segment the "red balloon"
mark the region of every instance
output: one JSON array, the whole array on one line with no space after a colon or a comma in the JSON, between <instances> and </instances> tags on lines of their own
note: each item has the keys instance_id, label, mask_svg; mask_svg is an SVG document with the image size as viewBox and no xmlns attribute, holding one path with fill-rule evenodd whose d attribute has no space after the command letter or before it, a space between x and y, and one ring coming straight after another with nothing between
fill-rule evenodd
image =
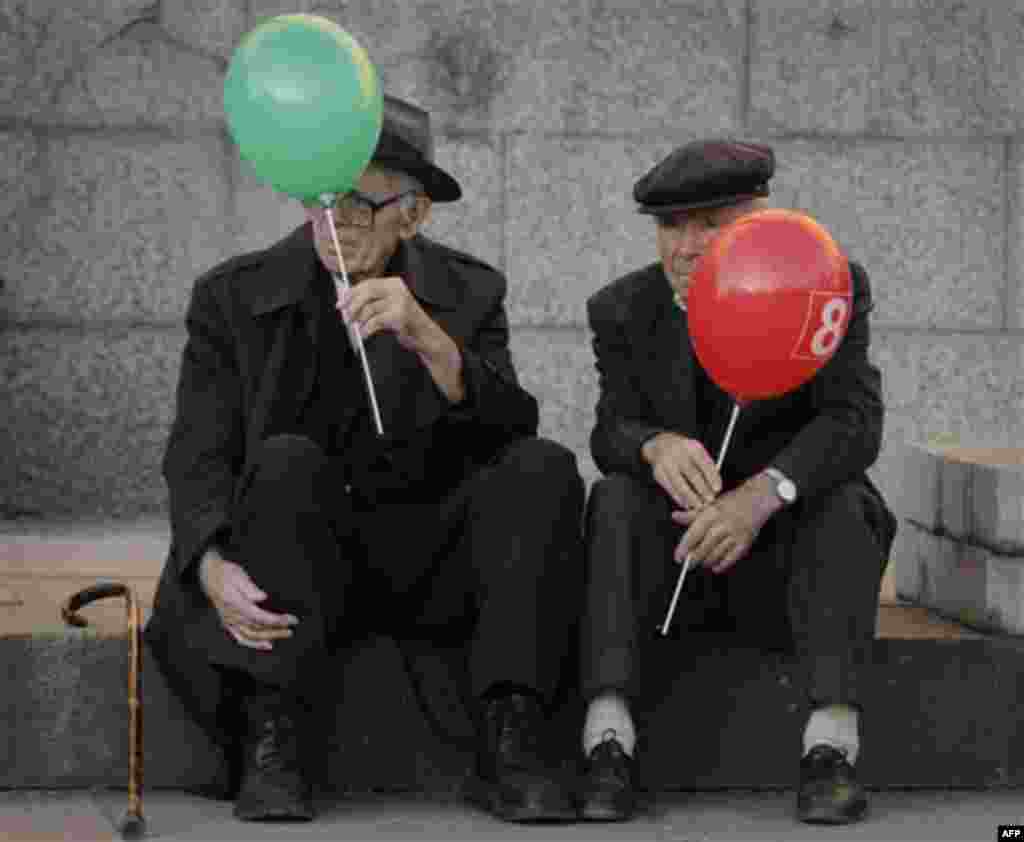
<instances>
[{"instance_id":1,"label":"red balloon","mask_svg":"<svg viewBox=\"0 0 1024 842\"><path fill-rule=\"evenodd\" d=\"M783 395L809 380L834 354L847 330L852 308L852 285L848 261L827 231L810 216L793 210L765 209L742 217L726 227L714 238L696 265L688 300L690 334L700 363L717 385L741 403Z\"/></svg>"}]
</instances>

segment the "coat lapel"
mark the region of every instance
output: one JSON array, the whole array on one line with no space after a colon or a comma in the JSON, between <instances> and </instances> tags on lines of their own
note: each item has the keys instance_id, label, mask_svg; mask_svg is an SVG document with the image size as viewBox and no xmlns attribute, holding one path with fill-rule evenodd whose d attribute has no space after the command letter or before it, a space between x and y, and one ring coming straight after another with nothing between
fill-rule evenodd
<instances>
[{"instance_id":1,"label":"coat lapel","mask_svg":"<svg viewBox=\"0 0 1024 842\"><path fill-rule=\"evenodd\" d=\"M427 241L418 236L411 240L402 243L389 270L402 277L415 297L430 310L452 310L458 305L457 292L450 279L448 265L444 263L438 251L427 247Z\"/></svg>"}]
</instances>

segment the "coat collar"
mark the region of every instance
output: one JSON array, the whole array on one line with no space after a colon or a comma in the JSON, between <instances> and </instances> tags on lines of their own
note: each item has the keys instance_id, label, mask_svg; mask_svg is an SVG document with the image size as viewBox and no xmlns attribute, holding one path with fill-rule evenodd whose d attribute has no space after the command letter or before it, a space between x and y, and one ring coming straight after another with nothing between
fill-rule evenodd
<instances>
[{"instance_id":1,"label":"coat collar","mask_svg":"<svg viewBox=\"0 0 1024 842\"><path fill-rule=\"evenodd\" d=\"M259 316L302 301L316 276L318 259L313 245L311 225L307 223L297 228L289 235L268 249L253 256L256 267L254 272L244 280L243 294L247 300L253 316Z\"/></svg>"},{"instance_id":2,"label":"coat collar","mask_svg":"<svg viewBox=\"0 0 1024 842\"><path fill-rule=\"evenodd\" d=\"M425 237L418 235L410 240L400 241L398 250L387 267L386 274L401 276L413 294L418 300L440 309L454 309L457 304L457 291L449 279L450 269L443 259L443 252L441 248Z\"/></svg>"},{"instance_id":3,"label":"coat collar","mask_svg":"<svg viewBox=\"0 0 1024 842\"><path fill-rule=\"evenodd\" d=\"M255 257L258 265L253 274L245 280L244 291L253 317L304 301L321 269L313 242L311 225L307 223L298 227L288 236ZM447 267L442 264L442 251L428 239L418 236L409 241L401 241L385 272L401 276L417 299L439 309L453 309L457 303L457 292L448 279Z\"/></svg>"}]
</instances>

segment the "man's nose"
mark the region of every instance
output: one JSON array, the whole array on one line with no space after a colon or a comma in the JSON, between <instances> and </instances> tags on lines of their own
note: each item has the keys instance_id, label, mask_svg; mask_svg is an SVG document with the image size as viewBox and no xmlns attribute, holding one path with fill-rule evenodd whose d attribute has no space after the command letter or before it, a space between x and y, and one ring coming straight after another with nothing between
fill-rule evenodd
<instances>
[{"instance_id":1,"label":"man's nose","mask_svg":"<svg viewBox=\"0 0 1024 842\"><path fill-rule=\"evenodd\" d=\"M697 258L704 250L709 239L710 231L707 227L695 221L688 221L682 228L676 242L676 253L687 258Z\"/></svg>"}]
</instances>

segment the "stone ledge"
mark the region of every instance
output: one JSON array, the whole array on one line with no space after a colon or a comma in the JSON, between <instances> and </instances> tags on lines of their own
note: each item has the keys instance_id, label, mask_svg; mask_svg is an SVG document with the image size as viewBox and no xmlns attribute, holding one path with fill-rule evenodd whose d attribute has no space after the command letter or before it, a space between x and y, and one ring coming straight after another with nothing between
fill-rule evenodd
<instances>
[{"instance_id":1,"label":"stone ledge","mask_svg":"<svg viewBox=\"0 0 1024 842\"><path fill-rule=\"evenodd\" d=\"M903 498L899 506L899 514L902 519L936 535L970 544L996 554L1024 557L1024 448L1002 448L906 444L898 456L902 461Z\"/></svg>"},{"instance_id":2,"label":"stone ledge","mask_svg":"<svg viewBox=\"0 0 1024 842\"><path fill-rule=\"evenodd\" d=\"M45 520L0 521L0 572L67 573L107 575L114 571L126 572L125 564L140 564L135 575L159 575L170 541L170 528L166 516L125 520Z\"/></svg>"},{"instance_id":3,"label":"stone ledge","mask_svg":"<svg viewBox=\"0 0 1024 842\"><path fill-rule=\"evenodd\" d=\"M910 520L902 524L893 549L894 584L899 598L921 605L968 626L982 631L1024 635L1024 553L1017 555L998 554L969 542L938 535Z\"/></svg>"},{"instance_id":4,"label":"stone ledge","mask_svg":"<svg viewBox=\"0 0 1024 842\"><path fill-rule=\"evenodd\" d=\"M1023 738L1017 726L1016 700L1024 688L1024 649L1005 639L981 638L956 641L877 641L874 650L874 670L866 693L862 777L871 787L992 787L1024 785ZM643 784L653 789L783 788L793 786L803 713L792 664L781 656L751 649L724 649L712 637L667 658L681 667L654 709L637 711L645 734L640 771ZM0 638L0 659L13 666L0 741L7 740L10 761L0 773L0 789L123 785L126 779L127 704L125 699L126 641L71 633L57 638ZM402 790L438 793L459 791L472 763L471 754L438 736L420 713L394 644L381 637L356 650L344 666L345 693L324 739L328 748L327 789L350 791ZM146 654L143 680L146 787L191 788L216 779L220 755L188 719ZM468 720L449 679L436 659L428 673L426 696L449 732L468 734ZM569 694L556 720L568 757L575 749L581 709Z\"/></svg>"}]
</instances>

